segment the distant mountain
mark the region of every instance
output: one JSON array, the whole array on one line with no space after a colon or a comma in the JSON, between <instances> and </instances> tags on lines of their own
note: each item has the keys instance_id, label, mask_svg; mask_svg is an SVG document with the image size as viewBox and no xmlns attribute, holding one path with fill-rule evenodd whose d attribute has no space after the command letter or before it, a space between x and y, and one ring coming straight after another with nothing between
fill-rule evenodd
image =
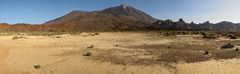
<instances>
[{"instance_id":1,"label":"distant mountain","mask_svg":"<svg viewBox=\"0 0 240 74\"><path fill-rule=\"evenodd\" d=\"M217 23L213 25L213 29L222 30L238 30L239 26L238 25L231 22L226 21L222 21L222 22Z\"/></svg>"}]
</instances>

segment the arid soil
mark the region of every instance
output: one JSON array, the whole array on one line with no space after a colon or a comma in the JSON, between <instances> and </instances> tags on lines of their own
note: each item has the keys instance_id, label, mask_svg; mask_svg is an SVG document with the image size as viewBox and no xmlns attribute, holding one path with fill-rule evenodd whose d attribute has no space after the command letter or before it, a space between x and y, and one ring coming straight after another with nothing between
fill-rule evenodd
<instances>
[{"instance_id":1,"label":"arid soil","mask_svg":"<svg viewBox=\"0 0 240 74\"><path fill-rule=\"evenodd\" d=\"M49 36L33 36L23 35L24 37L17 39L11 39L16 35L6 36L0 36L0 74L239 74L240 72L239 67L240 69L240 51L232 50L221 49L220 47L225 44L230 43L234 44L237 49L240 44L240 39L232 40L228 38L222 37L215 39L203 39L201 35L188 35L166 36L160 35L156 33L147 33L111 32L105 32L98 35L86 33L82 33L77 35L72 35L68 34ZM207 50L208 54L205 54Z\"/></svg>"}]
</instances>

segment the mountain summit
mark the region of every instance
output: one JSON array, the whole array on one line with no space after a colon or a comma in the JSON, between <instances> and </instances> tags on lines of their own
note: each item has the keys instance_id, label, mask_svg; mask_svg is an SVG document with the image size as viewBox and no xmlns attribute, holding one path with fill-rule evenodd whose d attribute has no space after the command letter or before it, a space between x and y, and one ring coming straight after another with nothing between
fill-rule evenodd
<instances>
[{"instance_id":1,"label":"mountain summit","mask_svg":"<svg viewBox=\"0 0 240 74\"><path fill-rule=\"evenodd\" d=\"M100 12L98 13L103 14L110 14L114 16L124 16L129 17L134 19L139 20L146 22L151 22L151 23L156 21L158 20L145 13L133 7L126 4L121 4L120 6L108 8L103 10Z\"/></svg>"}]
</instances>

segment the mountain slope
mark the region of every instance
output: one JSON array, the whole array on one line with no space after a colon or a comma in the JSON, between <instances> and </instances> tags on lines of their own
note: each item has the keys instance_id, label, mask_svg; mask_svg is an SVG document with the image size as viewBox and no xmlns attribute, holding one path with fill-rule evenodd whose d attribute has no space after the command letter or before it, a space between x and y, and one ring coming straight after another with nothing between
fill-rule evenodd
<instances>
[{"instance_id":1,"label":"mountain slope","mask_svg":"<svg viewBox=\"0 0 240 74\"><path fill-rule=\"evenodd\" d=\"M63 16L53 20L47 22L44 24L48 24L59 23L65 21L70 20L74 18L76 18L89 12L83 11L73 11Z\"/></svg>"},{"instance_id":2,"label":"mountain slope","mask_svg":"<svg viewBox=\"0 0 240 74\"><path fill-rule=\"evenodd\" d=\"M145 25L148 25L144 22L142 22L128 17L120 16L119 17L108 15L91 14L85 14L78 17L70 20L66 20L62 22L59 23L49 24L46 25L53 27L60 29L62 29L67 30L65 29L72 30L122 30L139 29L143 29Z\"/></svg>"}]
</instances>

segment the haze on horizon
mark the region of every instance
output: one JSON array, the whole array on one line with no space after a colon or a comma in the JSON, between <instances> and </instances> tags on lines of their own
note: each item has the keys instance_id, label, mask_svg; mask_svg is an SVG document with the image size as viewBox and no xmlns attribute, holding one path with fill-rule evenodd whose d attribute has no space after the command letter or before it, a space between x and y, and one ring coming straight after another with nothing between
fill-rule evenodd
<instances>
[{"instance_id":1,"label":"haze on horizon","mask_svg":"<svg viewBox=\"0 0 240 74\"><path fill-rule=\"evenodd\" d=\"M41 24L64 15L72 11L76 10L91 11L100 10L111 7L120 5L121 4L127 4L145 12L150 15L158 19L162 20L169 19L177 21L180 17L181 18L188 22L195 21L193 22L200 23L205 21L209 21L215 23L222 21L230 21L235 23L239 23L240 21L240 0L0 0L0 23L9 23L11 24L20 23Z\"/></svg>"}]
</instances>

